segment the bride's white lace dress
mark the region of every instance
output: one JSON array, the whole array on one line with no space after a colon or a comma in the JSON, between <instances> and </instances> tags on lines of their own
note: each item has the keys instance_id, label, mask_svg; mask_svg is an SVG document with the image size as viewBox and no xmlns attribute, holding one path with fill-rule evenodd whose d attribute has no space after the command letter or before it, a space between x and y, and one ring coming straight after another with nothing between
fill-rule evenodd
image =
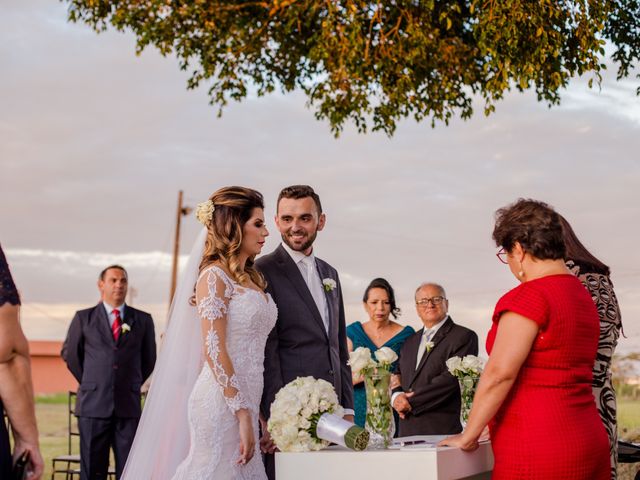
<instances>
[{"instance_id":1,"label":"bride's white lace dress","mask_svg":"<svg viewBox=\"0 0 640 480\"><path fill-rule=\"evenodd\" d=\"M176 470L173 480L222 480L233 479L262 480L267 479L259 450L258 420L259 406L263 388L263 364L266 339L276 321L277 309L271 297L251 288L242 287L231 279L221 268L211 265L200 274L196 289L197 307L201 322L206 359L190 395L188 403L188 415L190 438L190 446L188 455ZM251 460L245 465L237 465L240 441L238 423L234 413L241 408L249 409L252 417L256 442L256 450ZM224 342L229 356L221 355L220 346Z\"/></svg>"}]
</instances>

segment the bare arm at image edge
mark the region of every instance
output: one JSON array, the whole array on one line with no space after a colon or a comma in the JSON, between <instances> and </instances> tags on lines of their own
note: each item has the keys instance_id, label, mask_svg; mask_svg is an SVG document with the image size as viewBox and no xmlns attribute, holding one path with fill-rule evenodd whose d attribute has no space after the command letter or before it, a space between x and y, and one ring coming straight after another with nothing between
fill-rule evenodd
<instances>
[{"instance_id":1,"label":"bare arm at image edge","mask_svg":"<svg viewBox=\"0 0 640 480\"><path fill-rule=\"evenodd\" d=\"M28 478L35 480L40 479L43 472L44 463L39 450L38 433L36 422L28 343L19 323L19 306L6 304L0 307L0 396L10 422L14 437L14 460L26 450L30 452L31 461L30 470L34 473Z\"/></svg>"}]
</instances>

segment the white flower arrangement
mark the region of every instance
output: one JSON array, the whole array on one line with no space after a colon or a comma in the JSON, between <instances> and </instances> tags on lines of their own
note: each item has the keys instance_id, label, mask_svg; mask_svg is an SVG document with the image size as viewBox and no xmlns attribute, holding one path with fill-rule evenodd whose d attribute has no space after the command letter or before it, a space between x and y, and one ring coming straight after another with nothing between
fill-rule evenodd
<instances>
[{"instance_id":1,"label":"white flower arrangement","mask_svg":"<svg viewBox=\"0 0 640 480\"><path fill-rule=\"evenodd\" d=\"M330 440L360 451L367 446L369 437L367 432L360 428L341 419L344 413L333 387L329 382L308 376L297 378L281 389L277 394L271 408L271 414L268 424L268 429L279 450L287 452L304 452L323 449L328 446L330 442L321 438L319 423L331 423L335 425L341 425L343 429L341 434Z\"/></svg>"},{"instance_id":2,"label":"white flower arrangement","mask_svg":"<svg viewBox=\"0 0 640 480\"><path fill-rule=\"evenodd\" d=\"M354 378L363 377L365 387L367 408L366 415L365 427L371 434L371 445L375 448L387 448L392 440L394 429L390 390L391 366L398 358L394 350L388 347L382 347L376 351L374 360L369 349L365 347L359 347L350 353L348 363L351 367Z\"/></svg>"},{"instance_id":3,"label":"white flower arrangement","mask_svg":"<svg viewBox=\"0 0 640 480\"><path fill-rule=\"evenodd\" d=\"M435 344L433 341L427 341L425 345L426 351L427 353L431 351L434 348Z\"/></svg>"},{"instance_id":4,"label":"white flower arrangement","mask_svg":"<svg viewBox=\"0 0 640 480\"><path fill-rule=\"evenodd\" d=\"M208 225L212 218L213 214L215 210L215 206L211 200L206 201L198 204L196 210L196 216L199 222L206 226Z\"/></svg>"},{"instance_id":5,"label":"white flower arrangement","mask_svg":"<svg viewBox=\"0 0 640 480\"><path fill-rule=\"evenodd\" d=\"M454 376L460 379L464 379L466 377L479 377L484 369L484 361L475 355L468 355L463 358L457 356L450 358L446 361L446 365L450 373Z\"/></svg>"},{"instance_id":6,"label":"white flower arrangement","mask_svg":"<svg viewBox=\"0 0 640 480\"><path fill-rule=\"evenodd\" d=\"M479 378L484 368L484 361L475 355L468 355L463 358L457 356L450 358L446 361L446 365L450 373L457 378L459 383L461 396L461 403L460 420L463 427L466 426L472 406Z\"/></svg>"},{"instance_id":7,"label":"white flower arrangement","mask_svg":"<svg viewBox=\"0 0 640 480\"><path fill-rule=\"evenodd\" d=\"M121 326L121 331L123 335L131 330L131 326L128 324L127 323L123 323Z\"/></svg>"},{"instance_id":8,"label":"white flower arrangement","mask_svg":"<svg viewBox=\"0 0 640 480\"><path fill-rule=\"evenodd\" d=\"M348 363L352 369L352 373L359 375L364 375L377 369L390 370L392 365L398 358L397 354L389 347L383 347L376 351L375 354L377 361L373 359L370 349L363 347L359 347L349 354L349 359Z\"/></svg>"},{"instance_id":9,"label":"white flower arrangement","mask_svg":"<svg viewBox=\"0 0 640 480\"><path fill-rule=\"evenodd\" d=\"M324 278L322 281L323 286L325 291L327 292L331 292L332 291L337 287L337 283L334 279L330 278Z\"/></svg>"}]
</instances>

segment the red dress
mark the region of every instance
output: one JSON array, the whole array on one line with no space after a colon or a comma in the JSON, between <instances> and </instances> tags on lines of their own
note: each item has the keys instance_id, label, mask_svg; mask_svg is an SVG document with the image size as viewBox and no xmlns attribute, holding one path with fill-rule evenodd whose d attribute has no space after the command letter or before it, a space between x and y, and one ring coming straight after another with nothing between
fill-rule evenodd
<instances>
[{"instance_id":1,"label":"red dress","mask_svg":"<svg viewBox=\"0 0 640 480\"><path fill-rule=\"evenodd\" d=\"M539 332L511 390L490 424L491 437L495 460L493 480L507 479L514 480L534 479L547 480L601 480L610 479L609 450L608 439L596 407L591 387L592 371L599 340L599 317L591 297L577 278L570 274L548 276L524 283L505 294L498 302L495 308L492 327L487 338L487 351L491 353L502 313L512 311L535 321L539 326Z\"/></svg>"}]
</instances>

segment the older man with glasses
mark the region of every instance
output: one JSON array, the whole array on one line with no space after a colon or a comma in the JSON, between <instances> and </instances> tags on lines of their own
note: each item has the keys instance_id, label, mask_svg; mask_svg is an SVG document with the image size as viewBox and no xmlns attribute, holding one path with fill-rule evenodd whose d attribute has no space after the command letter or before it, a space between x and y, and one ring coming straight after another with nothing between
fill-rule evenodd
<instances>
[{"instance_id":1,"label":"older man with glasses","mask_svg":"<svg viewBox=\"0 0 640 480\"><path fill-rule=\"evenodd\" d=\"M443 287L434 283L424 283L418 287L415 294L416 308L424 327L406 340L400 353L398 364L398 372L401 378L401 386L395 389L392 398L392 406L400 415L399 436L450 434L462 432L462 427L459 420L461 399L457 380L447 370L446 361L453 356L478 355L478 336L471 330L454 323L448 313L449 302Z\"/></svg>"}]
</instances>

